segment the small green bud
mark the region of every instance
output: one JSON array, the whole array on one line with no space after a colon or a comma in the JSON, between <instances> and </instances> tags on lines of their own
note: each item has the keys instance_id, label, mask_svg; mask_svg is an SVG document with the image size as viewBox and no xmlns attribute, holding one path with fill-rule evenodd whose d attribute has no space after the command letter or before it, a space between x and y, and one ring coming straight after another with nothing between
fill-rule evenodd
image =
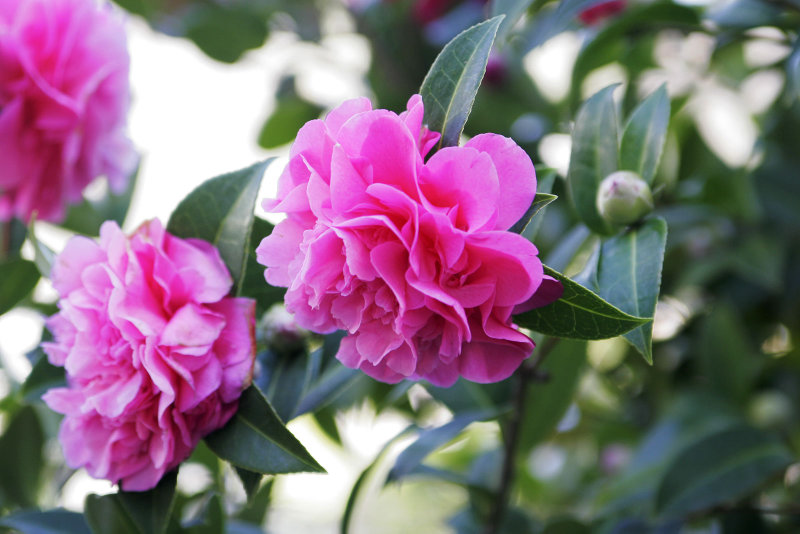
<instances>
[{"instance_id":1,"label":"small green bud","mask_svg":"<svg viewBox=\"0 0 800 534\"><path fill-rule=\"evenodd\" d=\"M653 209L653 201L651 191L647 183L633 171L618 171L609 175L601 182L597 195L597 208L600 214L611 223L619 225L627 225L637 221Z\"/></svg>"}]
</instances>

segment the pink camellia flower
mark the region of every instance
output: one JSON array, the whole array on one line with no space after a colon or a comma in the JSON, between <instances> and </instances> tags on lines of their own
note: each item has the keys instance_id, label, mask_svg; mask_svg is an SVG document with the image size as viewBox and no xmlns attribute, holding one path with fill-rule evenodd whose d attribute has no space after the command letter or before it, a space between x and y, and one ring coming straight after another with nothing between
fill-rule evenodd
<instances>
[{"instance_id":1,"label":"pink camellia flower","mask_svg":"<svg viewBox=\"0 0 800 534\"><path fill-rule=\"evenodd\" d=\"M626 0L609 0L599 2L592 6L582 11L578 16L581 21L587 25L595 25L605 19L613 16L624 10L627 6Z\"/></svg>"},{"instance_id":2,"label":"pink camellia flower","mask_svg":"<svg viewBox=\"0 0 800 534\"><path fill-rule=\"evenodd\" d=\"M92 476L121 483L123 490L141 491L154 487L163 475L187 458L202 437L225 424L236 411L241 392L250 384L255 354L255 302L249 299L227 297L233 282L216 248L198 239L180 239L166 232L157 220L143 224L133 235L126 237L114 222L103 223L99 243L84 237L73 237L53 265L51 281L60 294L59 312L46 323L56 339L43 345L51 364L65 367L69 387L52 389L42 397L52 409L65 415L59 434L67 464L74 468L85 467Z\"/></svg>"},{"instance_id":3,"label":"pink camellia flower","mask_svg":"<svg viewBox=\"0 0 800 534\"><path fill-rule=\"evenodd\" d=\"M543 270L534 245L521 236L507 231L526 211L534 198L536 186L534 168L527 154L510 139L494 134L479 134L463 146L441 149L427 160L423 159L440 137L423 126L423 103L416 94L401 115L385 110L373 110L367 98L346 101L323 119L309 122L299 132L291 150L289 163L278 183L278 199L264 201L265 210L289 214L259 246L256 253L270 284L288 287L285 304L301 326L321 334L344 328L350 334L342 340L337 358L348 367L359 368L376 379L388 382L421 378L446 387L462 376L475 382L494 382L508 377L533 350L533 342L510 322L512 311L540 305L559 297L559 293L538 291L558 284L551 279L543 285Z\"/></svg>"},{"instance_id":4,"label":"pink camellia flower","mask_svg":"<svg viewBox=\"0 0 800 534\"><path fill-rule=\"evenodd\" d=\"M113 191L123 190L136 162L136 156L125 132L126 115L129 104L128 70L129 63L123 27L108 5L100 7L95 0L1 0L0 5L0 220L8 220L15 216L27 221L36 210L39 218L59 222L65 217L65 205L80 202L83 189L98 176L106 176Z\"/></svg>"}]
</instances>

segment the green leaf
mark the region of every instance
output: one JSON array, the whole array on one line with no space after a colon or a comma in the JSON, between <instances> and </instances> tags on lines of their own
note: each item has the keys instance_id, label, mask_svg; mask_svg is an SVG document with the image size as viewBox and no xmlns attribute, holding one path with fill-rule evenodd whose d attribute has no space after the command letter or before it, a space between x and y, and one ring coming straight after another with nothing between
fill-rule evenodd
<instances>
[{"instance_id":1,"label":"green leaf","mask_svg":"<svg viewBox=\"0 0 800 534\"><path fill-rule=\"evenodd\" d=\"M620 169L634 171L650 185L652 185L664 146L669 122L670 110L670 104L666 89L666 84L662 84L659 88L645 99L633 112L623 132L620 153Z\"/></svg>"},{"instance_id":2,"label":"green leaf","mask_svg":"<svg viewBox=\"0 0 800 534\"><path fill-rule=\"evenodd\" d=\"M0 518L0 526L16 530L23 534L92 534L82 514L61 509L53 509L48 511L27 510L14 513Z\"/></svg>"},{"instance_id":3,"label":"green leaf","mask_svg":"<svg viewBox=\"0 0 800 534\"><path fill-rule=\"evenodd\" d=\"M495 36L503 17L499 16L476 25L462 32L447 44L435 60L422 83L420 90L424 105L425 113L424 122L430 130L442 133L437 148L459 145L459 138L470 113L473 103L483 77Z\"/></svg>"},{"instance_id":4,"label":"green leaf","mask_svg":"<svg viewBox=\"0 0 800 534\"><path fill-rule=\"evenodd\" d=\"M255 205L264 171L275 158L272 158L247 168L207 180L181 201L169 219L167 230L174 235L184 238L198 238L208 241L217 247L234 280L236 295L242 286L245 272L245 263L250 253L251 245L250 241L254 218Z\"/></svg>"},{"instance_id":5,"label":"green leaf","mask_svg":"<svg viewBox=\"0 0 800 534\"><path fill-rule=\"evenodd\" d=\"M44 244L40 242L36 236L34 226L35 218L32 218L28 228L28 237L34 249L34 262L38 270L42 277L49 278L56 255L51 249Z\"/></svg>"},{"instance_id":6,"label":"green leaf","mask_svg":"<svg viewBox=\"0 0 800 534\"><path fill-rule=\"evenodd\" d=\"M118 501L140 534L163 534L166 530L174 506L177 477L177 468L165 474L154 489L142 492L131 492L121 491L117 494L106 496Z\"/></svg>"},{"instance_id":7,"label":"green leaf","mask_svg":"<svg viewBox=\"0 0 800 534\"><path fill-rule=\"evenodd\" d=\"M356 380L361 376L361 371L348 368L342 365L337 365L325 373L302 397L294 415L297 416L310 412L314 412L321 408L326 406L334 400Z\"/></svg>"},{"instance_id":8,"label":"green leaf","mask_svg":"<svg viewBox=\"0 0 800 534\"><path fill-rule=\"evenodd\" d=\"M741 29L775 25L779 20L781 16L781 9L767 2L759 0L737 0L722 4L719 8L711 10L709 17L715 24L723 28L741 28Z\"/></svg>"},{"instance_id":9,"label":"green leaf","mask_svg":"<svg viewBox=\"0 0 800 534\"><path fill-rule=\"evenodd\" d=\"M237 475L241 482L247 496L248 503L252 501L258 492L263 476L262 474L238 467L234 467Z\"/></svg>"},{"instance_id":10,"label":"green leaf","mask_svg":"<svg viewBox=\"0 0 800 534\"><path fill-rule=\"evenodd\" d=\"M324 109L293 94L277 100L275 109L265 122L258 137L258 142L261 147L269 149L278 147L294 141L297 131L307 122L318 118Z\"/></svg>"},{"instance_id":11,"label":"green leaf","mask_svg":"<svg viewBox=\"0 0 800 534\"><path fill-rule=\"evenodd\" d=\"M397 458L387 478L387 484L401 479L415 471L429 454L456 438L466 427L474 422L496 418L502 412L497 409L457 414L450 422L441 426L422 430L415 441L404 450Z\"/></svg>"},{"instance_id":12,"label":"green leaf","mask_svg":"<svg viewBox=\"0 0 800 534\"><path fill-rule=\"evenodd\" d=\"M745 426L740 426L716 433L694 443L685 449L674 459L660 483L656 499L656 511L662 517L679 517L725 503L736 501L749 495L786 467L793 461L793 457L783 443L771 434Z\"/></svg>"},{"instance_id":13,"label":"green leaf","mask_svg":"<svg viewBox=\"0 0 800 534\"><path fill-rule=\"evenodd\" d=\"M274 228L272 224L256 216L253 223L249 249L245 266L245 273L240 289L240 295L246 297L255 299L257 306L257 315L260 316L274 304L283 302L286 288L272 286L266 283L264 275L265 267L257 262L256 249L263 238L271 234Z\"/></svg>"},{"instance_id":14,"label":"green leaf","mask_svg":"<svg viewBox=\"0 0 800 534\"><path fill-rule=\"evenodd\" d=\"M116 498L116 495L108 495L100 496L92 494L87 496L84 505L84 512L86 519L93 534L106 534L110 533L119 534L141 534L134 523L131 517L125 511L120 500Z\"/></svg>"},{"instance_id":15,"label":"green leaf","mask_svg":"<svg viewBox=\"0 0 800 534\"><path fill-rule=\"evenodd\" d=\"M259 353L257 358L262 372L254 379L254 384L269 402L277 415L282 421L289 421L293 418L301 397L307 385L306 364L308 359L308 355L296 353L283 354L270 350Z\"/></svg>"},{"instance_id":16,"label":"green leaf","mask_svg":"<svg viewBox=\"0 0 800 534\"><path fill-rule=\"evenodd\" d=\"M549 437L553 432L572 401L586 358L586 345L585 341L561 340L542 364L541 369L549 379L544 384L537 384L527 389L524 407L525 417L520 428L519 449L520 454L526 454L536 445Z\"/></svg>"},{"instance_id":17,"label":"green leaf","mask_svg":"<svg viewBox=\"0 0 800 534\"><path fill-rule=\"evenodd\" d=\"M716 303L708 316L703 319L695 360L701 379L708 388L737 405L743 405L748 399L748 394L758 378L761 362L747 335L748 330L732 305L723 301Z\"/></svg>"},{"instance_id":18,"label":"green leaf","mask_svg":"<svg viewBox=\"0 0 800 534\"><path fill-rule=\"evenodd\" d=\"M409 425L386 443L384 445L373 460L361 473L357 478L351 490L345 507L340 525L340 534L349 534L352 519L361 489L368 480L375 469L380 463L386 453L396 441L407 435L411 431L415 429L415 425Z\"/></svg>"},{"instance_id":19,"label":"green leaf","mask_svg":"<svg viewBox=\"0 0 800 534\"><path fill-rule=\"evenodd\" d=\"M202 5L185 13L181 21L184 26L185 36L190 39L208 56L221 62L234 63L248 50L259 48L264 44L269 34L267 15L259 12L257 7L250 9L246 2L236 2L229 5L203 2Z\"/></svg>"},{"instance_id":20,"label":"green leaf","mask_svg":"<svg viewBox=\"0 0 800 534\"><path fill-rule=\"evenodd\" d=\"M508 231L520 234L523 233L533 218L539 211L558 198L557 195L547 193L537 192L529 208L519 221L512 226Z\"/></svg>"},{"instance_id":21,"label":"green leaf","mask_svg":"<svg viewBox=\"0 0 800 534\"><path fill-rule=\"evenodd\" d=\"M37 502L37 496L44 464L43 450L45 437L38 417L35 410L32 406L23 406L14 416L0 437L0 493L4 495L7 502L22 507L34 506Z\"/></svg>"},{"instance_id":22,"label":"green leaf","mask_svg":"<svg viewBox=\"0 0 800 534\"><path fill-rule=\"evenodd\" d=\"M605 240L602 245L597 274L600 296L623 311L641 317L651 319L654 315L656 305L659 295L667 231L666 222L660 218L654 218L646 221L640 226L621 235ZM625 338L641 353L647 362L652 364L652 321L625 334Z\"/></svg>"},{"instance_id":23,"label":"green leaf","mask_svg":"<svg viewBox=\"0 0 800 534\"><path fill-rule=\"evenodd\" d=\"M66 379L64 367L51 365L40 346L34 351L40 354L33 366L32 370L26 378L21 388L21 393L25 402L34 402L40 399L42 395L51 388L62 387L66 387Z\"/></svg>"},{"instance_id":24,"label":"green leaf","mask_svg":"<svg viewBox=\"0 0 800 534\"><path fill-rule=\"evenodd\" d=\"M130 177L124 190L117 194L110 191L100 200L90 201L84 198L81 203L71 206L68 211L65 220L59 226L72 231L86 235L93 236L98 236L100 227L105 221L112 220L122 227L128 212L137 181L139 170L138 166Z\"/></svg>"},{"instance_id":25,"label":"green leaf","mask_svg":"<svg viewBox=\"0 0 800 534\"><path fill-rule=\"evenodd\" d=\"M324 472L324 470L287 428L264 397L256 388L251 386L241 396L237 413L225 427L210 434L205 440L210 449L222 458L239 467L265 474L300 472Z\"/></svg>"},{"instance_id":26,"label":"green leaf","mask_svg":"<svg viewBox=\"0 0 800 534\"><path fill-rule=\"evenodd\" d=\"M497 32L497 36L496 40L499 44L505 41L509 32L533 2L533 0L492 0L490 8L490 16L493 17L501 15L505 16Z\"/></svg>"},{"instance_id":27,"label":"green leaf","mask_svg":"<svg viewBox=\"0 0 800 534\"><path fill-rule=\"evenodd\" d=\"M578 112L572 134L572 146L567 181L572 200L578 215L585 224L595 232L602 234L611 234L611 226L601 217L596 205L597 192L601 181L608 175L617 170L618 160L618 130L616 108L613 98L613 91L617 85L613 85L603 89L588 99L581 107Z\"/></svg>"},{"instance_id":28,"label":"green leaf","mask_svg":"<svg viewBox=\"0 0 800 534\"><path fill-rule=\"evenodd\" d=\"M795 42L791 53L787 59L786 67L787 73L787 84L789 97L794 100L800 97L800 37Z\"/></svg>"},{"instance_id":29,"label":"green leaf","mask_svg":"<svg viewBox=\"0 0 800 534\"><path fill-rule=\"evenodd\" d=\"M222 501L218 493L207 493L202 506L196 515L192 518L184 525L186 534L220 534L225 532L226 516Z\"/></svg>"},{"instance_id":30,"label":"green leaf","mask_svg":"<svg viewBox=\"0 0 800 534\"><path fill-rule=\"evenodd\" d=\"M544 272L560 281L564 289L561 298L546 306L525 312L514 317L514 322L519 325L552 337L590 340L595 339L604 339L620 335L650 321L650 319L630 315L610 304L594 293L559 273L545 266Z\"/></svg>"},{"instance_id":31,"label":"green leaf","mask_svg":"<svg viewBox=\"0 0 800 534\"><path fill-rule=\"evenodd\" d=\"M538 13L537 18L527 36L526 50L530 50L546 42L551 38L568 29L571 24L573 24L578 14L588 7L599 2L599 0L561 0L555 10L548 13Z\"/></svg>"},{"instance_id":32,"label":"green leaf","mask_svg":"<svg viewBox=\"0 0 800 534\"><path fill-rule=\"evenodd\" d=\"M554 168L544 167L546 168L537 171L537 191L534 204L541 194L543 199L546 199L545 195L551 194L557 174ZM538 207L520 233L529 240L533 241L538 233L546 212L545 209L549 203ZM553 195L553 200L557 199L557 195Z\"/></svg>"},{"instance_id":33,"label":"green leaf","mask_svg":"<svg viewBox=\"0 0 800 534\"><path fill-rule=\"evenodd\" d=\"M266 519L271 499L271 494L274 482L274 477L258 487L253 495L248 494L248 499L247 503L235 516L242 521L258 525L262 525ZM242 471L237 469L237 473Z\"/></svg>"},{"instance_id":34,"label":"green leaf","mask_svg":"<svg viewBox=\"0 0 800 534\"><path fill-rule=\"evenodd\" d=\"M40 277L39 271L33 262L19 258L16 258L0 263L0 316L10 310L26 297L33 289L36 285Z\"/></svg>"},{"instance_id":35,"label":"green leaf","mask_svg":"<svg viewBox=\"0 0 800 534\"><path fill-rule=\"evenodd\" d=\"M18 219L14 218L9 221L0 222L0 257L3 261L12 258L18 257L26 236L26 226Z\"/></svg>"}]
</instances>

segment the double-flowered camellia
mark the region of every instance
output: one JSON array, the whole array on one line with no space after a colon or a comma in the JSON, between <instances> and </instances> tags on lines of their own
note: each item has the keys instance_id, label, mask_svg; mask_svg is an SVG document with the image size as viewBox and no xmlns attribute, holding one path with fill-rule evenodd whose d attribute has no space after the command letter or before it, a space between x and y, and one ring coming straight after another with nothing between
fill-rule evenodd
<instances>
[{"instance_id":1,"label":"double-flowered camellia","mask_svg":"<svg viewBox=\"0 0 800 534\"><path fill-rule=\"evenodd\" d=\"M263 203L266 210L288 215L256 249L268 283L287 287L286 304L301 326L323 334L342 328L350 334L342 340L337 357L344 364L387 382L421 378L442 386L452 385L460 376L476 382L494 382L508 377L533 350L533 342L512 324L512 311L543 304L559 294L552 292L552 280L543 287L543 268L532 242L507 230L526 213L536 193L535 169L526 153L510 139L494 134L479 134L463 146L443 148L424 160L440 136L423 126L423 103L417 94L409 100L407 111L399 115L386 110L373 110L367 98L345 102L322 119L309 122L299 132L278 186L278 198Z\"/></svg>"},{"instance_id":2,"label":"double-flowered camellia","mask_svg":"<svg viewBox=\"0 0 800 534\"><path fill-rule=\"evenodd\" d=\"M16 217L27 220L37 211L38 218L59 222L65 217L65 205L80 201L83 189L97 177L106 176L113 191L123 190L137 159L125 132L129 96L128 77L129 63L123 26L108 5L101 6L94 0L0 0L0 221Z\"/></svg>"},{"instance_id":3,"label":"double-flowered camellia","mask_svg":"<svg viewBox=\"0 0 800 534\"><path fill-rule=\"evenodd\" d=\"M251 382L255 350L255 302L249 299L227 297L233 282L217 250L206 241L178 238L166 232L158 221L150 221L128 237L112 221L102 225L99 243L85 237L72 237L53 265L51 281L60 294L59 312L47 321L55 341L43 345L51 363L65 367L69 387L52 389L42 397L52 409L65 415L59 434L68 466L85 467L92 476L119 482L124 490L144 490L154 487L163 475L188 457L200 438L225 424L236 411L240 394Z\"/></svg>"}]
</instances>

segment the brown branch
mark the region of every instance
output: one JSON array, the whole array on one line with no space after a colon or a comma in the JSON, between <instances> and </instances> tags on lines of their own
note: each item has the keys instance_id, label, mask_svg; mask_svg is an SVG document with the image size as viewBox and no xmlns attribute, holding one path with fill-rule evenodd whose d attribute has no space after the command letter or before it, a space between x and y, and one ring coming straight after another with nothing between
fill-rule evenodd
<instances>
[{"instance_id":1,"label":"brown branch","mask_svg":"<svg viewBox=\"0 0 800 534\"><path fill-rule=\"evenodd\" d=\"M514 469L522 422L524 418L525 404L528 388L531 383L547 381L547 376L539 370L545 359L560 340L559 338L549 338L540 346L536 359L529 359L522 364L517 372L517 381L513 397L513 406L506 435L502 470L494 504L489 520L484 529L484 534L497 534L505 517L514 480Z\"/></svg>"}]
</instances>

